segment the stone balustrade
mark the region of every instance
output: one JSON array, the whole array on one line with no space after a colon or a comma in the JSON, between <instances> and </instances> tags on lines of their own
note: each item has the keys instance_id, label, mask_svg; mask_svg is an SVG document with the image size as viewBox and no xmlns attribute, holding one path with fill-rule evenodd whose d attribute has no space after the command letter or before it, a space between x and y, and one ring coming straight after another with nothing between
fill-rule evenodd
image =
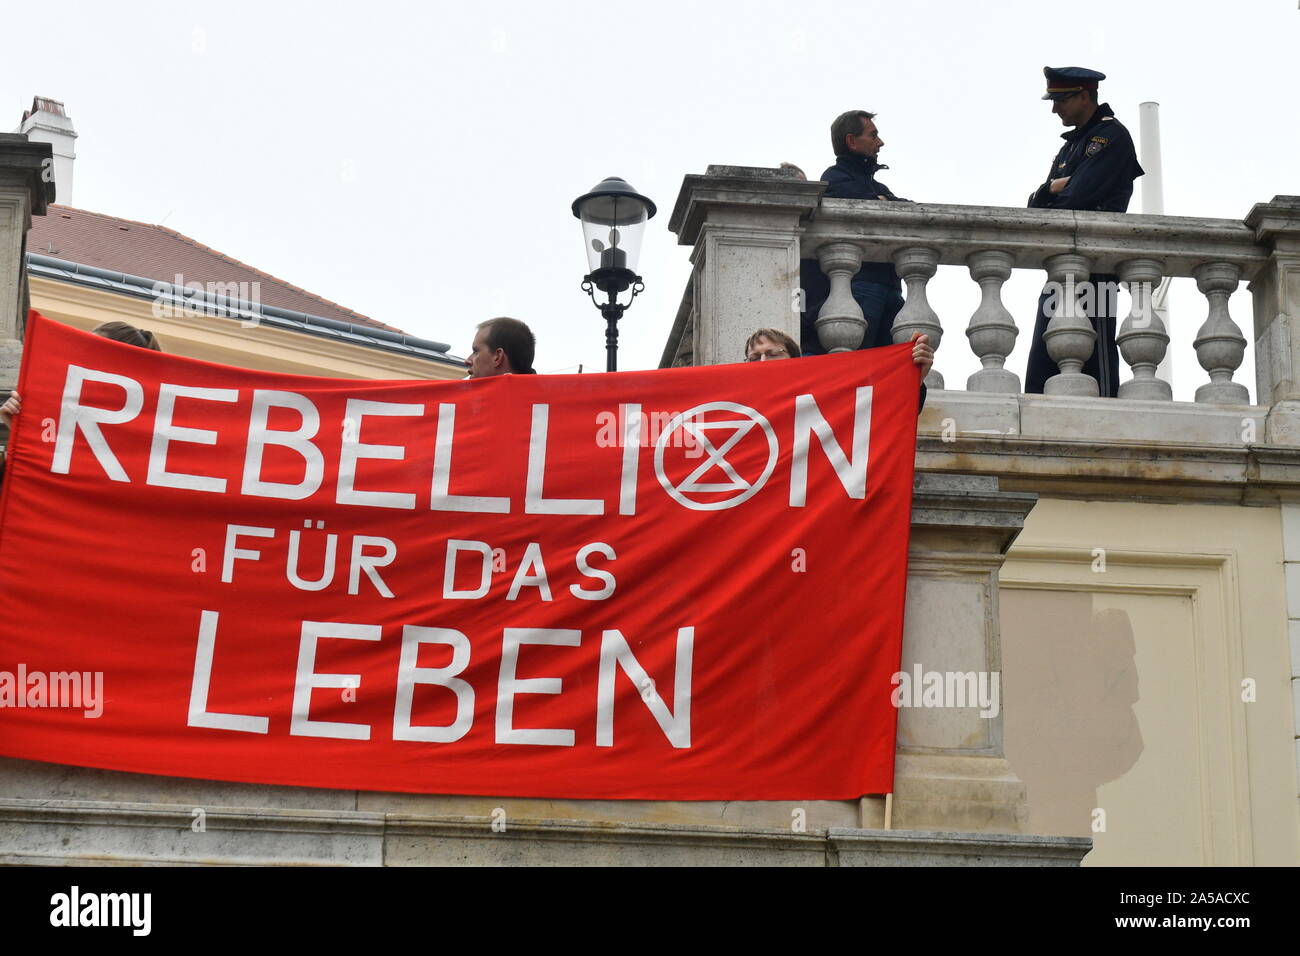
<instances>
[{"instance_id":1,"label":"stone balustrade","mask_svg":"<svg viewBox=\"0 0 1300 956\"><path fill-rule=\"evenodd\" d=\"M1247 404L1247 387L1231 380L1245 355L1246 339L1229 311L1228 298L1242 279L1251 279L1269 263L1270 251L1244 221L909 203L875 203L825 198L800 239L803 257L818 259L831 282L832 296L818 314L819 335L832 351L855 347L866 327L860 312L852 313L834 300L849 294L849 282L863 261L892 261L906 288L906 303L893 324L894 341L906 341L916 332L924 332L939 349L943 330L926 297L926 286L940 264L966 266L982 296L964 331L983 368L967 381L967 390L1017 394L1020 390L1019 378L1004 367L1019 332L1001 300L1001 287L1015 268L1042 270L1056 292L1044 344L1061 371L1044 386L1048 394L1097 396L1098 382L1081 369L1094 350L1096 335L1089 318L1102 298L1116 295L1117 284L1090 284L1091 275L1115 275L1130 291L1131 307L1117 335L1122 357L1133 369L1133 378L1122 385L1121 397L1171 401L1171 387L1156 374L1170 339L1152 304L1152 290L1166 277L1194 277L1208 302L1208 317L1195 338L1196 356L1210 378L1196 393L1197 402ZM941 375L932 371L926 383L935 388L945 388ZM829 312L834 324L822 325Z\"/></svg>"},{"instance_id":2,"label":"stone balustrade","mask_svg":"<svg viewBox=\"0 0 1300 956\"><path fill-rule=\"evenodd\" d=\"M1300 398L1292 369L1300 366L1300 335L1291 334L1292 317L1300 317L1300 197L1280 196L1255 206L1244 220L1213 219L824 198L822 183L798 181L780 170L713 166L705 176L686 176L670 225L682 243L696 246L696 270L661 364L731 362L749 330L766 325L799 335L797 259L816 261L829 280L830 293L815 319L821 341L830 352L851 349L861 342L866 326L849 286L862 262L892 262L906 286L906 302L893 324L894 342L906 341L916 332L926 333L937 350L942 346L945 328L926 298L927 285L940 264L966 267L979 291L979 302L963 331L982 367L966 381L967 391L1016 395L1022 390L1018 375L1005 367L1020 330L1001 300L1001 289L1015 268L1040 271L1056 292L1044 344L1061 371L1044 386L1048 395L1098 396L1098 383L1081 369L1093 351L1096 334L1089 320L1099 295L1115 295L1120 282L1130 293L1131 306L1116 335L1120 351L1133 376L1120 387L1120 398L1169 402L1173 391L1157 372L1170 340L1153 301L1153 290L1164 278L1192 277L1207 301L1207 316L1193 344L1207 379L1196 391L1196 403L1248 405L1248 389L1232 378L1243 361L1247 340L1228 303L1241 280L1249 281L1254 302L1258 404ZM946 387L941 374L932 370L926 384L938 390ZM1115 276L1117 283L1091 285L1090 276ZM727 289L712 280L724 273Z\"/></svg>"}]
</instances>

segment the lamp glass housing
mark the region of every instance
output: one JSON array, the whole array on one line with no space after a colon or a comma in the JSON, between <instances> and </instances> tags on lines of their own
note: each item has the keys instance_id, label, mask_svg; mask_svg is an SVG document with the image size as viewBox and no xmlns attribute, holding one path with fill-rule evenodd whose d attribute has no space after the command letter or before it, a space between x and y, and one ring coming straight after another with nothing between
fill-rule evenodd
<instances>
[{"instance_id":1,"label":"lamp glass housing","mask_svg":"<svg viewBox=\"0 0 1300 956\"><path fill-rule=\"evenodd\" d=\"M629 196L597 195L584 201L580 206L579 213L590 272L610 268L618 268L636 272L642 239L649 216L645 202Z\"/></svg>"}]
</instances>

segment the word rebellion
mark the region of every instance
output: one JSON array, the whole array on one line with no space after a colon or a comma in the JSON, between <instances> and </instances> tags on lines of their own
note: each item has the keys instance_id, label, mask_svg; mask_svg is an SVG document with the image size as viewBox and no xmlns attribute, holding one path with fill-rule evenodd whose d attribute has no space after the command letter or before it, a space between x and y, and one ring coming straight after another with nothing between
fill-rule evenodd
<instances>
[{"instance_id":1,"label":"word rebellion","mask_svg":"<svg viewBox=\"0 0 1300 956\"><path fill-rule=\"evenodd\" d=\"M49 471L68 475L75 455L90 452L102 473L114 481L229 495L235 483L243 496L300 501L319 492L328 472L337 475L333 499L339 505L415 510L420 492L418 487L362 488L369 461L407 461L407 445L363 442L380 419L403 419L388 428L405 430L423 422L430 411L425 404L347 398L341 418L334 423L338 438L323 442L321 409L305 394L285 390L220 388L161 383L151 398L150 438L144 475L130 475L110 439L113 427L136 421L145 406L145 385L130 376L69 364ZM872 407L872 387L857 387L852 435L837 437L813 394L794 396L793 427L784 448L767 415L733 402L713 402L684 411L662 430L653 450L657 483L680 505L691 510L721 510L741 505L768 482L779 460L788 460L788 502L792 508L806 505L810 448L814 436L850 499L865 499ZM604 497L558 498L545 495L551 404L534 402L529 410L526 473L522 495L492 495L452 491L458 410L474 402L436 404L436 432L427 464L428 510L488 514L573 515L637 514L638 478L643 453L641 404L622 405L623 441L604 452L610 489ZM246 428L239 447L219 449L218 431L176 424L178 404L192 420L211 414L213 405L247 406ZM692 442L687 451L701 460L683 482L673 480L665 463L665 451L683 444L672 437L679 428L690 429L706 453L702 457ZM747 438L756 441L767 466L749 480L734 475L727 453ZM189 461L202 460L193 446L214 446L208 472L179 471L168 461L177 446L186 446ZM295 481L270 480L263 472L263 460L271 450L296 462ZM745 492L723 500L700 500L684 490L715 491L742 486ZM700 481L711 469L733 474L734 485ZM272 417L293 419L292 427L272 427ZM217 474L234 462L243 462L237 474ZM92 384L98 401L90 402L84 394ZM326 445L337 458L326 468ZM574 450L566 438L563 453L572 457ZM470 445L467 455L485 451ZM610 443L592 442L593 450Z\"/></svg>"}]
</instances>

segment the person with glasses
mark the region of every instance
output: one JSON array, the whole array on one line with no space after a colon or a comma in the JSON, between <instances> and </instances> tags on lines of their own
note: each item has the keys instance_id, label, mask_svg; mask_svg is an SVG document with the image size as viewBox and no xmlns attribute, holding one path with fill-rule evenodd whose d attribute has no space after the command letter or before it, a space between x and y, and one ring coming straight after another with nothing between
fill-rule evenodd
<instances>
[{"instance_id":1,"label":"person with glasses","mask_svg":"<svg viewBox=\"0 0 1300 956\"><path fill-rule=\"evenodd\" d=\"M747 362L754 362L801 357L800 346L787 334L778 330L765 328L757 330L749 336L745 344L745 356ZM920 368L923 379L933 365L934 351L927 336L917 331L912 337L913 349L912 355L914 363ZM917 411L925 405L926 387L922 380L920 402Z\"/></svg>"},{"instance_id":2,"label":"person with glasses","mask_svg":"<svg viewBox=\"0 0 1300 956\"><path fill-rule=\"evenodd\" d=\"M1047 90L1042 98L1053 102L1052 110L1070 130L1060 135L1065 141L1053 161L1046 179L1029 198L1028 208L1049 208L1126 213L1136 178L1143 174L1130 133L1116 118L1109 104L1098 102L1098 83L1106 78L1104 73L1078 67L1044 68ZM1116 397L1119 383L1119 359L1115 336L1117 275L1096 273L1090 276L1092 287L1084 302L1098 336L1094 353L1081 370L1097 379L1101 396ZM1050 318L1049 307L1055 296L1050 286L1040 295L1037 319L1026 372L1025 393L1043 393L1045 381L1059 371L1047 352L1044 336Z\"/></svg>"},{"instance_id":3,"label":"person with glasses","mask_svg":"<svg viewBox=\"0 0 1300 956\"><path fill-rule=\"evenodd\" d=\"M787 334L779 330L765 328L757 330L749 336L745 344L745 357L747 362L752 362L800 357L802 353L798 344Z\"/></svg>"}]
</instances>

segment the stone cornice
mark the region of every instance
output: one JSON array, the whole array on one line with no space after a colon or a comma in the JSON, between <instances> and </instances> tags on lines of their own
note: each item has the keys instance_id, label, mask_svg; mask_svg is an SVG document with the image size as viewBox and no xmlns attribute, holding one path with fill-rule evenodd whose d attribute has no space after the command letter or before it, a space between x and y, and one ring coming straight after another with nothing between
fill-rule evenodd
<instances>
[{"instance_id":1,"label":"stone cornice","mask_svg":"<svg viewBox=\"0 0 1300 956\"><path fill-rule=\"evenodd\" d=\"M700 865L821 865L980 864L996 857L1002 865L1077 865L1092 843L1086 838L1033 836L1017 834L830 828L797 833L781 828L515 819L499 832L486 817L446 817L344 810L320 811L265 808L210 808L203 812L203 830L192 828L196 815L192 806L55 799L0 799L0 864L335 865L349 866L454 864L489 865L619 864Z\"/></svg>"},{"instance_id":2,"label":"stone cornice","mask_svg":"<svg viewBox=\"0 0 1300 956\"><path fill-rule=\"evenodd\" d=\"M980 474L997 476L1004 491L1031 491L1037 494L1103 500L1186 500L1257 504L1281 501L1300 502L1300 448L1259 445L1236 449L1204 444L1113 442L1103 444L1011 436L966 436L950 443L929 435L918 439L917 470L924 473Z\"/></svg>"},{"instance_id":3,"label":"stone cornice","mask_svg":"<svg viewBox=\"0 0 1300 956\"><path fill-rule=\"evenodd\" d=\"M1242 503L1300 501L1300 445L1270 443L1265 437L1268 407L1094 399L1036 395L1002 396L967 392L933 391L921 421L917 444L918 472L997 476L1002 491L1030 491L1048 495L1104 499L1203 500Z\"/></svg>"},{"instance_id":4,"label":"stone cornice","mask_svg":"<svg viewBox=\"0 0 1300 956\"><path fill-rule=\"evenodd\" d=\"M48 204L55 200L55 183L47 175L52 159L52 147L49 143L29 141L25 134L0 133L0 188L15 187L25 190L28 194L30 203L30 215L44 215Z\"/></svg>"},{"instance_id":5,"label":"stone cornice","mask_svg":"<svg viewBox=\"0 0 1300 956\"><path fill-rule=\"evenodd\" d=\"M990 474L948 474L920 473L915 476L911 522L913 533L935 531L945 534L960 533L969 537L967 550L977 550L970 542L983 537L987 547L978 550L1003 554L1019 533L1038 498L1037 494L1000 490L998 478ZM912 551L924 553L932 542L922 537L914 538Z\"/></svg>"}]
</instances>

